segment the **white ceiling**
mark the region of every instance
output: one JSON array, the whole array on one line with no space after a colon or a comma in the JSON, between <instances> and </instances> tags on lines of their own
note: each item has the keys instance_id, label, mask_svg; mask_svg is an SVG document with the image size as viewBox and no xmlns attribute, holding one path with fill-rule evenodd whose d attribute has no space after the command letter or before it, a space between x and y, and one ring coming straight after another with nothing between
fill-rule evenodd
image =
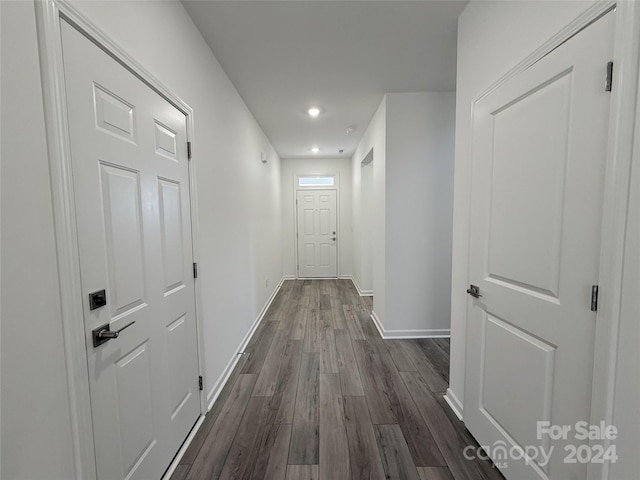
<instances>
[{"instance_id":1,"label":"white ceiling","mask_svg":"<svg viewBox=\"0 0 640 480\"><path fill-rule=\"evenodd\" d=\"M312 157L311 147L316 145L321 149L318 156L327 157L351 156L384 94L390 92L455 91L457 17L468 2L459 0L433 1L241 1L182 1L208 44L262 128L282 158ZM305 112L312 105L319 105L324 112L316 119L311 119ZM352 124L357 130L350 135L344 131Z\"/></svg>"}]
</instances>

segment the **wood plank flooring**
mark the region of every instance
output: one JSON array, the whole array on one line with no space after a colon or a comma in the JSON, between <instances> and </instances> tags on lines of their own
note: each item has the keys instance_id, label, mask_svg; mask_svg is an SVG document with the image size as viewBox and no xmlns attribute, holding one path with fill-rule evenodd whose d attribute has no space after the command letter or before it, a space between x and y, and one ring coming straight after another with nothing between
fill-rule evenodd
<instances>
[{"instance_id":1,"label":"wood plank flooring","mask_svg":"<svg viewBox=\"0 0 640 480\"><path fill-rule=\"evenodd\" d=\"M217 400L170 480L260 479L265 480L356 480L375 479L424 480L502 480L500 473L487 461L464 459L463 448L477 443L444 402L443 395L448 385L449 339L382 340L371 320L371 298L359 297L351 282L346 280L296 280L285 282Z\"/></svg>"}]
</instances>

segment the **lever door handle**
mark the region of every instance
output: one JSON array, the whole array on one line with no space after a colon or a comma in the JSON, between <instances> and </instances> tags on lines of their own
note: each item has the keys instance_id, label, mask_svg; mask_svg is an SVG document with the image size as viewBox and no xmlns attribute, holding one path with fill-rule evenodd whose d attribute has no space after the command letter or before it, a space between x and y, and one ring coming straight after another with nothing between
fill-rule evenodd
<instances>
[{"instance_id":1,"label":"lever door handle","mask_svg":"<svg viewBox=\"0 0 640 480\"><path fill-rule=\"evenodd\" d=\"M110 324L108 323L104 324L97 328L92 331L93 342L93 346L96 347L112 339L117 338L122 331L133 325L136 321L132 321L118 330L114 331L110 331Z\"/></svg>"},{"instance_id":2,"label":"lever door handle","mask_svg":"<svg viewBox=\"0 0 640 480\"><path fill-rule=\"evenodd\" d=\"M465 291L470 295L475 298L478 298L483 297L481 296L479 287L474 285L470 285L470 288Z\"/></svg>"}]
</instances>

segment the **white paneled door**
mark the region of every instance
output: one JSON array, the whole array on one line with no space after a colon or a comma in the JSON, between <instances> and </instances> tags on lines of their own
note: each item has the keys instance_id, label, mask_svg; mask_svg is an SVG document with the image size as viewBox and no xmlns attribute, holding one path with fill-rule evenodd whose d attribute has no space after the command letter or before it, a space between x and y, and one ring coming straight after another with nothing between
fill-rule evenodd
<instances>
[{"instance_id":1,"label":"white paneled door","mask_svg":"<svg viewBox=\"0 0 640 480\"><path fill-rule=\"evenodd\" d=\"M78 237L97 470L99 479L159 479L198 418L200 411L191 230L188 163L186 152L186 116L147 85L71 26L63 21L61 25ZM122 330L115 339L104 333L94 341L94 331L105 325L112 332Z\"/></svg>"},{"instance_id":2,"label":"white paneled door","mask_svg":"<svg viewBox=\"0 0 640 480\"><path fill-rule=\"evenodd\" d=\"M582 445L575 422L589 422L596 314L591 309L592 287L598 283L601 222L610 97L604 86L608 62L612 59L615 13L609 13L475 104L472 151L473 156L470 265L469 279L478 289L479 298L470 286L464 414L467 427L502 469L507 479L586 479L586 464L572 455L570 445ZM545 425L569 425L565 439L546 434Z\"/></svg>"},{"instance_id":3,"label":"white paneled door","mask_svg":"<svg viewBox=\"0 0 640 480\"><path fill-rule=\"evenodd\" d=\"M337 216L336 190L298 190L296 199L297 219L298 253L298 276L302 278L335 278L337 274Z\"/></svg>"}]
</instances>

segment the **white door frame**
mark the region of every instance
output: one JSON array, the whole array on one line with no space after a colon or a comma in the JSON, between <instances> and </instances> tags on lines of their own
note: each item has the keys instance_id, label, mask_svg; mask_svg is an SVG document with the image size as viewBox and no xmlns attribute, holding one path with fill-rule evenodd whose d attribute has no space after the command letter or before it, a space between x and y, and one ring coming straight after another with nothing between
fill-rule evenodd
<instances>
[{"instance_id":1,"label":"white door frame","mask_svg":"<svg viewBox=\"0 0 640 480\"><path fill-rule=\"evenodd\" d=\"M617 8L614 53L614 74L609 123L610 128L607 152L603 216L601 238L600 273L599 277L600 295L596 324L593 382L591 404L591 422L596 423L602 419L610 425L613 421L613 403L622 288L624 246L629 196L629 182L633 153L636 95L638 95L640 43L640 5L632 0L608 1L603 0L595 3L582 14L473 100L471 116L477 103L508 81L528 68L612 8ZM588 467L588 480L602 480L608 478L609 464L598 464L590 463ZM472 341L466 334L466 342ZM471 142L471 135L466 141Z\"/></svg>"},{"instance_id":2,"label":"white door frame","mask_svg":"<svg viewBox=\"0 0 640 480\"><path fill-rule=\"evenodd\" d=\"M60 288L62 323L72 432L75 478L80 479L96 479L95 451L91 410L89 377L82 300L74 197L64 77L60 20L65 19L185 115L187 119L187 138L193 145L193 110L152 75L144 67L108 38L100 29L65 0L35 1L38 39L45 110L56 244ZM192 220L193 262L198 260L198 217L195 175L196 161L192 151L192 159L189 164L190 203ZM199 374L205 378L203 332L201 315L201 295L199 282L195 282L196 324L198 351ZM205 389L200 392L200 413L206 413Z\"/></svg>"},{"instance_id":3,"label":"white door frame","mask_svg":"<svg viewBox=\"0 0 640 480\"><path fill-rule=\"evenodd\" d=\"M334 173L315 174L309 174L293 173L294 188L293 197L293 215L294 233L293 231L295 250L296 272L296 279L300 279L299 272L299 259L298 236L297 209L297 192L307 190L332 190L336 191L336 227L337 231L336 250L336 278L340 278L341 272L340 252L341 232L340 226L341 222L340 211L340 181L339 172ZM299 177L334 177L334 186L329 187L325 186L313 186L299 187ZM304 279L310 279L305 276Z\"/></svg>"}]
</instances>

